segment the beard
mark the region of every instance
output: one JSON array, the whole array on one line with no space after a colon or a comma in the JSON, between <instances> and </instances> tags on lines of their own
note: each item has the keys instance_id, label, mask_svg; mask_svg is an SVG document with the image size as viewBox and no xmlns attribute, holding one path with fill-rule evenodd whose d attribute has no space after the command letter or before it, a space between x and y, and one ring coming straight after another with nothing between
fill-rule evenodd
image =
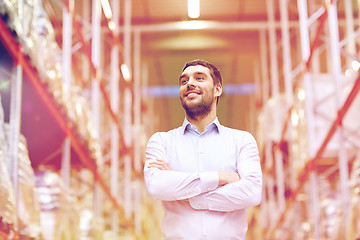
<instances>
[{"instance_id":1,"label":"beard","mask_svg":"<svg viewBox=\"0 0 360 240\"><path fill-rule=\"evenodd\" d=\"M210 113L212 109L212 105L214 101L213 94L211 95L202 92L201 97L200 95L201 99L199 101L195 101L193 100L187 101L185 97L180 97L181 103L188 116L192 119L198 119L206 116Z\"/></svg>"}]
</instances>

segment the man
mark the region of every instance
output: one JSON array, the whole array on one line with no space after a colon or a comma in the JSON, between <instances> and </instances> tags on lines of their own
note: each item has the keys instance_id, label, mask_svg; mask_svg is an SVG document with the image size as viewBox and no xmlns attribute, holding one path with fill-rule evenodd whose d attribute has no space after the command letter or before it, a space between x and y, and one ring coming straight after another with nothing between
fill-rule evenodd
<instances>
[{"instance_id":1,"label":"man","mask_svg":"<svg viewBox=\"0 0 360 240\"><path fill-rule=\"evenodd\" d=\"M239 239L244 240L247 229L246 208L259 204L261 200L262 176L258 151L255 139L247 132L233 129L220 125L216 113L217 102L222 93L222 77L217 68L204 60L196 60L187 62L179 79L180 88L179 92L181 103L186 113L186 117L182 126L167 132L157 132L149 140L146 151L146 162L144 168L144 176L148 192L153 198L162 200L163 206L165 212L161 226L165 240L176 239L184 239L188 240L201 239L226 240Z\"/></svg>"}]
</instances>

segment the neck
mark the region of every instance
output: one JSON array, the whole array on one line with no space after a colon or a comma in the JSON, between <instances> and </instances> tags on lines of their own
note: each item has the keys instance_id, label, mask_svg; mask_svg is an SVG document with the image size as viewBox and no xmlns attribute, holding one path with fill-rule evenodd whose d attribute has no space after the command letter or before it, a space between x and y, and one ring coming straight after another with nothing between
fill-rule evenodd
<instances>
[{"instance_id":1,"label":"neck","mask_svg":"<svg viewBox=\"0 0 360 240\"><path fill-rule=\"evenodd\" d=\"M216 119L216 108L209 113L205 116L198 116L190 117L187 113L186 117L189 122L197 127L198 132L201 133L205 131L206 127Z\"/></svg>"}]
</instances>

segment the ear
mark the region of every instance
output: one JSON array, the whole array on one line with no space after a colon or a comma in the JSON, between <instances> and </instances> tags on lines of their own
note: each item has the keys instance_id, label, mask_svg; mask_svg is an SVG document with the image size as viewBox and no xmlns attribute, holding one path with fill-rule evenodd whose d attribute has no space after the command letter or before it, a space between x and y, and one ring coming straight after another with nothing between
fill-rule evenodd
<instances>
[{"instance_id":1,"label":"ear","mask_svg":"<svg viewBox=\"0 0 360 240\"><path fill-rule=\"evenodd\" d=\"M222 94L222 85L221 84L217 84L214 89L214 93L215 97L220 97Z\"/></svg>"}]
</instances>

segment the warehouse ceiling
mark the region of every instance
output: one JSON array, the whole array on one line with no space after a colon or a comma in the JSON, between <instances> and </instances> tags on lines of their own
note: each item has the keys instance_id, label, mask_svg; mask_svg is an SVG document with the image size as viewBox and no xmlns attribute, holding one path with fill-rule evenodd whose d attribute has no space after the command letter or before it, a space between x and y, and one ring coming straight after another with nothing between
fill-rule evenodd
<instances>
[{"instance_id":1,"label":"warehouse ceiling","mask_svg":"<svg viewBox=\"0 0 360 240\"><path fill-rule=\"evenodd\" d=\"M260 77L260 54L259 29L263 29L265 33L268 25L267 6L271 1L267 0L200 0L200 16L197 20L203 20L217 27L209 27L205 29L187 29L179 27L173 23L195 22L187 17L187 0L132 0L131 22L133 30L141 31L141 46L140 50L142 67L147 65L148 87L160 87L160 94L148 96L143 102L143 109L152 112L145 121L154 122L154 128L149 130L149 134L155 131L165 131L180 125L184 118L184 113L175 91L166 92L167 86L171 89L177 85L178 77L185 62L190 60L199 58L207 60L215 64L221 70L224 80L225 90L218 107L218 115L221 123L230 127L247 130L256 135L256 106L259 106L259 101L255 97L256 88L255 79ZM56 30L58 43L61 47L62 31L62 13L65 1L55 0L44 0L43 4ZM84 23L86 19L91 19L91 0L87 6L83 1L74 1L76 18ZM297 27L297 0L288 0L289 19L295 24L291 25L293 29ZM324 0L308 0L309 16L324 4ZM112 44L104 16L102 13L103 40L108 46ZM110 51L104 50L102 62L102 69L105 73L109 72L108 56L106 54ZM280 22L279 0L273 0L274 4L275 20ZM120 26L124 25L124 0L120 0ZM280 31L278 30L277 35L279 62L281 62L281 52ZM344 6L343 1L338 1L339 16L343 18ZM52 150L40 156L41 161L57 151ZM353 0L354 15L358 15L357 0ZM74 41L78 41L77 32L73 31ZM89 25L83 24L84 29L91 29ZM282 77L281 66L279 66L280 79ZM120 38L123 47L123 34ZM135 44L132 40L132 49ZM61 144L56 147L60 148Z\"/></svg>"},{"instance_id":2,"label":"warehouse ceiling","mask_svg":"<svg viewBox=\"0 0 360 240\"><path fill-rule=\"evenodd\" d=\"M224 29L211 29L185 30L168 28L161 31L153 30L170 23L186 21L191 21L187 15L187 0L132 0L131 24L134 28L141 27L141 61L147 65L149 74L148 86L175 86L182 67L186 61L199 58L207 60L218 66L223 75L225 85L229 84L239 87L239 91L229 94L225 91L218 108L219 118L222 123L231 127L244 129L254 132L256 123L254 114L255 100L254 70L259 61L259 28L266 28L267 15L266 0L248 0L244 1L232 0L200 0L200 16L197 20L204 20L223 24ZM170 96L157 96L153 102L155 130L168 130L181 124L184 118L184 113L176 95ZM48 0L44 2L45 6L51 14L54 26L58 26L60 37L61 33L62 9L57 0ZM87 16L83 14L84 10L92 7L84 5L82 1L75 1L75 11L83 19L91 16L90 9ZM290 1L289 6L290 19L297 19L296 1ZM120 4L120 24L122 27L124 20L124 0ZM241 23L245 26L226 30L227 24ZM276 19L279 19L279 1L275 0L274 5ZM241 91L242 85L247 86L254 84L250 88ZM106 22L103 15L103 29L106 29ZM153 108L149 105L146 109Z\"/></svg>"},{"instance_id":3,"label":"warehouse ceiling","mask_svg":"<svg viewBox=\"0 0 360 240\"><path fill-rule=\"evenodd\" d=\"M202 29L185 30L178 26L170 27L165 24L194 21L187 16L187 0L132 0L131 23L133 28L141 31L141 62L146 64L148 68L148 86L173 86L177 84L177 80L184 63L189 60L201 58L212 62L218 66L223 75L226 91L226 84L237 86L238 90L229 94L225 91L218 108L219 119L225 125L236 128L244 129L255 133L256 125L256 117L255 106L259 99L255 98L256 87L255 82L255 77L260 77L259 29L266 29L268 25L268 8L272 2L276 21L280 22L279 0L268 1L264 0L200 0L200 16L197 20L204 20L213 24L220 23L221 27ZM154 97L153 107L149 106L145 109L154 109L155 130L167 130L175 127L182 123L184 117L184 113L176 95L168 96ZM45 0L44 4L50 14L55 25L60 29L59 36L61 35L62 7L58 0ZM75 1L75 11L82 20L91 18L91 6L84 4L84 1ZM289 19L294 23L291 27L297 27L298 12L296 0L288 0ZM310 15L324 5L325 0L310 0L308 6ZM126 8L125 1L120 0L120 26L123 26ZM281 53L280 31L278 28L277 35L279 58ZM107 28L105 18L103 13L102 22L104 32ZM343 12L344 4L340 1L338 5L339 12ZM243 86L248 86L252 84L253 88L247 88L243 91ZM353 7L357 7L357 1L353 0ZM282 74L279 66L280 78Z\"/></svg>"}]
</instances>

